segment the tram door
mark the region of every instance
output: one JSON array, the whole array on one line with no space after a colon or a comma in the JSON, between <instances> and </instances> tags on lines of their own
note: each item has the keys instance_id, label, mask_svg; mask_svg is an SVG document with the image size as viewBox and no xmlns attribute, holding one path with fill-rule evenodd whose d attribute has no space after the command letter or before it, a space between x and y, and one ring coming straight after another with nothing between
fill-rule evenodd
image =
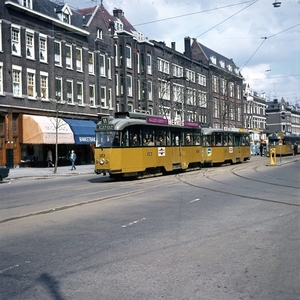
<instances>
[{"instance_id":1,"label":"tram door","mask_svg":"<svg viewBox=\"0 0 300 300\"><path fill-rule=\"evenodd\" d=\"M180 131L173 131L175 132L171 132L172 150L172 159L173 167L176 167L176 165L181 167L181 161L182 159L181 154L181 150L182 136Z\"/></svg>"}]
</instances>

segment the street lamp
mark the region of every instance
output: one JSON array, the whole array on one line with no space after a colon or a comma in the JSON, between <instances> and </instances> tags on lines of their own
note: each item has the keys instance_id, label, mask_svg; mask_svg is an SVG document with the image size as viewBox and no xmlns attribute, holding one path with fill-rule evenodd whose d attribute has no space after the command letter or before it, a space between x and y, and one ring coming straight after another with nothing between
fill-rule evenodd
<instances>
[{"instance_id":1,"label":"street lamp","mask_svg":"<svg viewBox=\"0 0 300 300\"><path fill-rule=\"evenodd\" d=\"M275 1L273 4L274 8L277 8L281 6L281 2L276 0Z\"/></svg>"}]
</instances>

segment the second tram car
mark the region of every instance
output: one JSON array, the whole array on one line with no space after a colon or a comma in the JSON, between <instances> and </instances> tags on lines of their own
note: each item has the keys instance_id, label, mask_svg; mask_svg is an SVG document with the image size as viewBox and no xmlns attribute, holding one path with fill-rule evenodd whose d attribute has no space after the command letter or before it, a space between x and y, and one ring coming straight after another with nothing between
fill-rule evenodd
<instances>
[{"instance_id":1,"label":"second tram car","mask_svg":"<svg viewBox=\"0 0 300 300\"><path fill-rule=\"evenodd\" d=\"M203 163L215 163L228 162L234 163L246 160L250 158L250 145L246 146L246 141L249 141L249 136L238 133L224 134L222 130L217 130L212 133L203 133L197 122L185 122L184 126L174 125L168 124L168 120L161 117L138 113L116 113L114 117L102 117L96 126L95 165L95 174L104 174L109 173L110 177L116 179L124 177L143 177L161 175L168 172L191 169L199 169ZM223 145L222 147L211 145L211 159L208 155L209 150L203 140L204 135L206 139L211 141L216 140L216 136L221 137ZM233 145L227 147L225 144L226 138L229 144L229 138L233 141ZM228 156L224 154L228 152Z\"/></svg>"},{"instance_id":2,"label":"second tram car","mask_svg":"<svg viewBox=\"0 0 300 300\"><path fill-rule=\"evenodd\" d=\"M211 164L236 163L243 162L249 160L251 156L250 145L250 139L249 135L247 131L243 129L234 128L230 128L227 130L207 128L202 129L203 135L203 160L204 164Z\"/></svg>"},{"instance_id":3,"label":"second tram car","mask_svg":"<svg viewBox=\"0 0 300 300\"><path fill-rule=\"evenodd\" d=\"M268 140L269 138L269 147L276 148L276 156L282 156L293 155L293 148L296 142L298 146L298 152L299 154L300 136L294 135L289 135L274 133L270 134L269 134Z\"/></svg>"}]
</instances>

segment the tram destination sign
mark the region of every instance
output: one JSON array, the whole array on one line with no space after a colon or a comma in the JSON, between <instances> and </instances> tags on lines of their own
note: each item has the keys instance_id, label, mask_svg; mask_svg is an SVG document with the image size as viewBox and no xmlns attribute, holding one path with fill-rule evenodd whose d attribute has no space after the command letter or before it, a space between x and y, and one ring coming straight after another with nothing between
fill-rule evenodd
<instances>
[{"instance_id":1,"label":"tram destination sign","mask_svg":"<svg viewBox=\"0 0 300 300\"><path fill-rule=\"evenodd\" d=\"M168 120L163 118L155 117L151 116L147 116L146 122L149 123L164 125L168 125Z\"/></svg>"}]
</instances>

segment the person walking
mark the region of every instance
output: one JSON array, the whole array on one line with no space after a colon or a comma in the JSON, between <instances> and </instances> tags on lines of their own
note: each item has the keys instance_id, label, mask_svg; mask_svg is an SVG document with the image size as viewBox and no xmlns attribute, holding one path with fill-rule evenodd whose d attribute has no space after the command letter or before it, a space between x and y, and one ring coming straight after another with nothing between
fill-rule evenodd
<instances>
[{"instance_id":1,"label":"person walking","mask_svg":"<svg viewBox=\"0 0 300 300\"><path fill-rule=\"evenodd\" d=\"M47 151L47 160L46 158L48 165L48 167L52 166L53 168L54 165L52 161L53 161L52 152L49 148Z\"/></svg>"},{"instance_id":2,"label":"person walking","mask_svg":"<svg viewBox=\"0 0 300 300\"><path fill-rule=\"evenodd\" d=\"M75 163L77 157L75 152L74 151L74 150L71 151L70 160L72 164L71 170L76 170Z\"/></svg>"},{"instance_id":3,"label":"person walking","mask_svg":"<svg viewBox=\"0 0 300 300\"><path fill-rule=\"evenodd\" d=\"M263 154L264 146L262 142L260 144L259 150L260 148L260 155L262 158Z\"/></svg>"},{"instance_id":4,"label":"person walking","mask_svg":"<svg viewBox=\"0 0 300 300\"><path fill-rule=\"evenodd\" d=\"M296 158L297 157L298 151L298 146L296 141L293 147L293 154Z\"/></svg>"}]
</instances>

